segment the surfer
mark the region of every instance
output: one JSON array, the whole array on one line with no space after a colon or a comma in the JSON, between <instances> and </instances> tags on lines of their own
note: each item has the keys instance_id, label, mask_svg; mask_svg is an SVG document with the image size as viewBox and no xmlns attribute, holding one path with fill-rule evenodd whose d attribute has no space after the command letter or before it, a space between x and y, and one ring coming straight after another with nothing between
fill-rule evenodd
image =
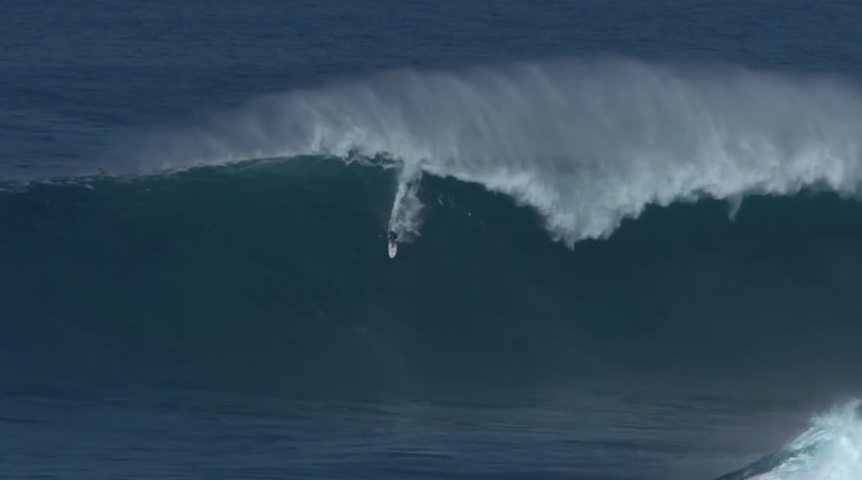
<instances>
[{"instance_id":1,"label":"surfer","mask_svg":"<svg viewBox=\"0 0 862 480\"><path fill-rule=\"evenodd\" d=\"M398 236L396 232L391 229L388 233L388 253L390 259L394 259L397 253L397 240Z\"/></svg>"}]
</instances>

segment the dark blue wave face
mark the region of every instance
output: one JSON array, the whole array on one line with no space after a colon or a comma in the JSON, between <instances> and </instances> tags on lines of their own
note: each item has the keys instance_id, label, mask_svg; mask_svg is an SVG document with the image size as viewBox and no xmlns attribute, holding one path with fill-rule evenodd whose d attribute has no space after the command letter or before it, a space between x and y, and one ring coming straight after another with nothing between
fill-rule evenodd
<instances>
[{"instance_id":1,"label":"dark blue wave face","mask_svg":"<svg viewBox=\"0 0 862 480\"><path fill-rule=\"evenodd\" d=\"M7 295L2 350L13 354L5 366L11 376L21 368L33 374L89 376L94 372L149 381L171 379L180 384L279 392L290 397L316 391L355 395L357 386L368 394L425 394L461 384L494 385L507 391L575 390L585 385L656 382L721 389L743 384L760 393L795 392L799 385L853 388L860 353L855 344L862 328L853 315L861 306L852 286L862 231L852 225L862 206L827 193L787 198L756 197L747 201L731 222L726 204L713 201L651 209L638 220L628 221L610 239L582 242L572 251L550 240L532 211L470 185L429 177L423 180L423 234L400 248L396 262L385 255L387 217L395 180L392 171L317 158L196 170L189 173L127 180L104 179L69 185L44 184L0 196L0 213L5 223L0 284Z\"/></svg>"},{"instance_id":2,"label":"dark blue wave face","mask_svg":"<svg viewBox=\"0 0 862 480\"><path fill-rule=\"evenodd\" d=\"M529 438L544 437L544 457L571 478L654 478L717 475L770 450L802 427L789 413L804 414L857 388L859 324L852 319L859 306L847 279L856 270L862 231L852 225L862 206L830 195L750 199L730 222L725 204L709 201L654 210L626 224L609 240L584 242L573 251L550 241L530 210L461 182L426 178L420 195L427 205L422 237L401 247L394 262L385 255L385 224L395 184L392 171L317 158L196 170L187 173L127 180L97 179L65 185L49 184L0 195L0 216L4 221L0 284L5 295L0 354L5 385L5 422L26 433L52 416L52 408L65 408L71 423L53 426L72 435L84 409L109 424L119 421L168 430L159 412L178 414L186 428L249 437L261 449L267 441L249 429L260 422L271 422L269 437L283 449L306 452L303 461L274 462L273 473L290 476L306 468L323 476L355 478L312 447L327 440L336 458L351 458L352 425L410 421L425 425L417 431L394 426L366 438L370 450L355 468L367 475L381 475L385 465L413 474L426 468L442 478L460 475L478 460L486 467L471 478L497 478L514 467L488 448L513 441L515 451L534 455ZM431 432L436 421L451 425L445 435L457 449L423 461L398 456L401 441L418 450L439 448ZM53 458L55 466L104 471L82 460L106 447L99 442ZM746 478L781 467L795 456L779 452L727 478ZM182 461L164 449L133 456L137 472L149 472L153 461ZM541 464L521 463L514 478L557 478ZM165 430L172 445L196 463L204 452ZM840 435L859 426L850 409L827 434ZM238 446L229 457L246 473L259 467ZM803 448L832 456L840 439ZM99 434L127 443L122 430ZM751 438L752 424L769 428ZM730 443L715 442L715 435L729 436ZM30 472L15 460L15 472ZM694 427L677 430L675 421ZM493 427L515 422L519 428Z\"/></svg>"}]
</instances>

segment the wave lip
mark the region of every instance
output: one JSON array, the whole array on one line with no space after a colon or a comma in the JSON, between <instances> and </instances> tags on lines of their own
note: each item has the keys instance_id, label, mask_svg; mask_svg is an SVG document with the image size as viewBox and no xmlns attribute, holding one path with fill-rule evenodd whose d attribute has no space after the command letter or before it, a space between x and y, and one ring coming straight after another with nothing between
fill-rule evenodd
<instances>
[{"instance_id":1,"label":"wave lip","mask_svg":"<svg viewBox=\"0 0 862 480\"><path fill-rule=\"evenodd\" d=\"M260 98L238 112L222 115L194 128L167 131L145 139L143 147L128 150L140 154L138 167L181 168L195 164L214 164L251 158L317 155L351 158L384 155L401 162L404 169L477 183L492 191L506 194L538 211L552 236L570 246L583 239L608 237L624 219L639 216L649 204L663 205L706 197L728 200L734 214L746 194L789 195L819 183L842 194L856 195L862 178L862 93L856 86L831 76L807 77L756 71L731 66L670 66L617 58L587 61L572 60L480 68L459 72L392 72L365 79ZM393 211L393 220L418 225L417 220Z\"/></svg>"},{"instance_id":2,"label":"wave lip","mask_svg":"<svg viewBox=\"0 0 862 480\"><path fill-rule=\"evenodd\" d=\"M827 413L814 418L811 427L779 452L764 458L739 471L721 477L716 480L859 480L862 476L862 418L860 414L860 400L854 400Z\"/></svg>"}]
</instances>

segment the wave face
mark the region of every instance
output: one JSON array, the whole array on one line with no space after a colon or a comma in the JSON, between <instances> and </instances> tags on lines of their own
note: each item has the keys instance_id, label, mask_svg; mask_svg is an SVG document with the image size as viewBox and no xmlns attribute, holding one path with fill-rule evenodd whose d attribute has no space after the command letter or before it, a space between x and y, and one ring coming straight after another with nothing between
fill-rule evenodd
<instances>
[{"instance_id":1,"label":"wave face","mask_svg":"<svg viewBox=\"0 0 862 480\"><path fill-rule=\"evenodd\" d=\"M815 184L848 195L856 195L861 177L862 94L855 85L831 76L798 76L756 71L727 65L671 66L620 59L600 59L588 61L563 61L478 68L460 72L393 72L360 81L338 83L316 90L302 90L261 98L239 111L211 117L205 124L156 132L118 148L116 171L136 172L265 157L291 157L301 155L388 157L404 165L405 170L473 182L538 210L550 235L570 246L582 239L607 238L625 218L639 216L649 204L663 205L705 197L727 200L733 213L747 194L790 195ZM405 229L417 232L419 205L395 209Z\"/></svg>"},{"instance_id":2,"label":"wave face","mask_svg":"<svg viewBox=\"0 0 862 480\"><path fill-rule=\"evenodd\" d=\"M6 226L0 233L0 290L4 293L0 356L7 376L161 381L298 394L304 391L441 391L441 385L490 383L514 390L583 388L601 384L681 382L719 386L741 381L754 391L775 389L855 385L862 326L854 320L862 305L854 284L862 263L862 230L855 221L862 213L862 205L827 193L781 198L754 196L731 223L724 202L713 200L650 209L606 240L581 242L573 251L550 241L533 209L519 207L508 197L490 194L478 185L426 175L417 178L398 168L379 168L373 159L347 163L333 158L303 157L245 163L125 179L104 177L38 184L0 194L0 216ZM398 196L422 203L422 235L403 247L393 262L385 254L385 234ZM407 190L401 189L405 175L414 181Z\"/></svg>"},{"instance_id":3,"label":"wave face","mask_svg":"<svg viewBox=\"0 0 862 480\"><path fill-rule=\"evenodd\" d=\"M777 453L764 458L741 470L722 477L717 480L741 480L745 479L758 480L849 480L862 478L862 419L859 415L859 401L855 400L826 414L815 417L810 428L796 439Z\"/></svg>"}]
</instances>

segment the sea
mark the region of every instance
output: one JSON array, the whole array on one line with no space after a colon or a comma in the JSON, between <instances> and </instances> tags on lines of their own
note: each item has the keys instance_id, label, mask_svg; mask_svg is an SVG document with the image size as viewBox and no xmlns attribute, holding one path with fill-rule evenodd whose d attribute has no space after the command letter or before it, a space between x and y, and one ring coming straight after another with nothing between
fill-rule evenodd
<instances>
[{"instance_id":1,"label":"sea","mask_svg":"<svg viewBox=\"0 0 862 480\"><path fill-rule=\"evenodd\" d=\"M202 479L410 480L861 480L862 462L862 3L849 1L701 0L296 0L286 1L35 0L6 3L0 14L0 480ZM396 258L386 255L389 231L398 234Z\"/></svg>"}]
</instances>

